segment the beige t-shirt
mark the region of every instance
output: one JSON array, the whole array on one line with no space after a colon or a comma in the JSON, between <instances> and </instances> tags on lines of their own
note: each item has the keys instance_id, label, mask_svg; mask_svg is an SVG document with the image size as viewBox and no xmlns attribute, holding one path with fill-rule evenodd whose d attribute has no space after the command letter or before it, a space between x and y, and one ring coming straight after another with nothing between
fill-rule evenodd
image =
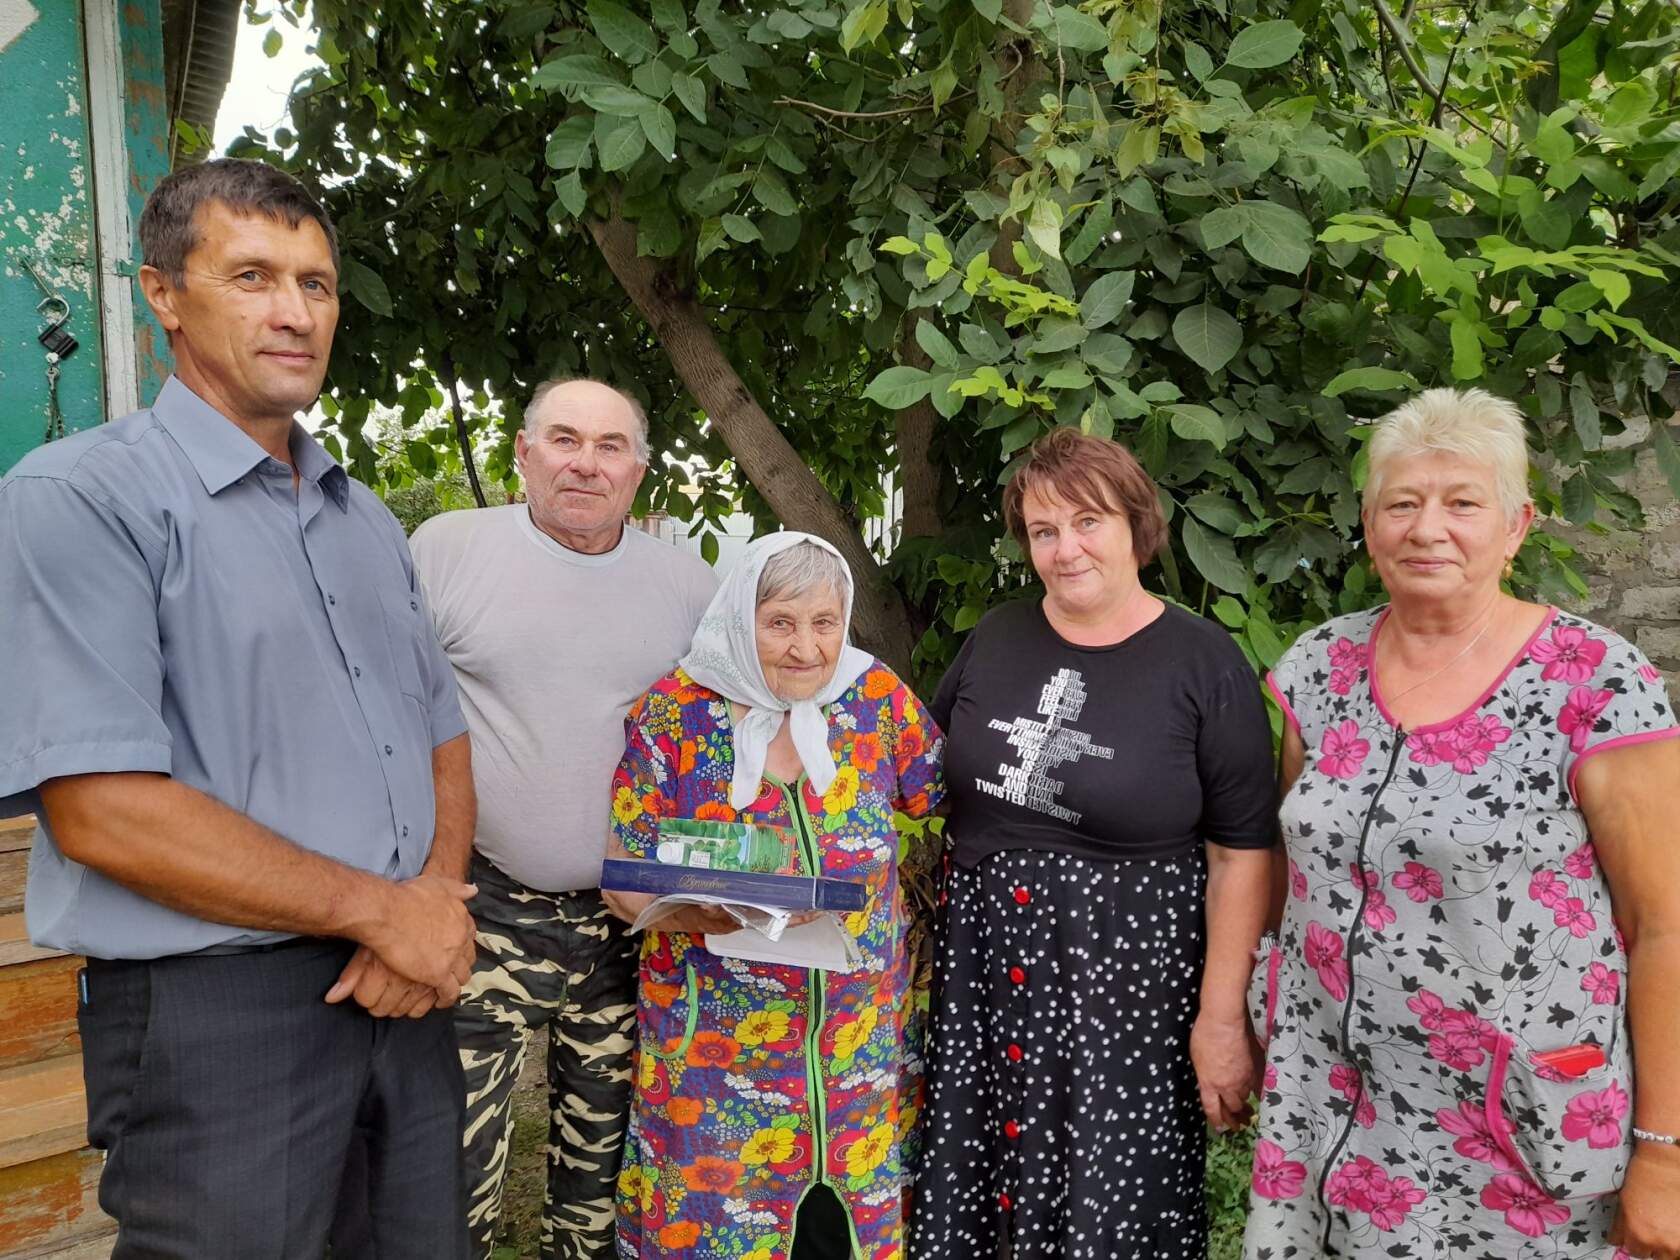
<instances>
[{"instance_id":1,"label":"beige t-shirt","mask_svg":"<svg viewBox=\"0 0 1680 1260\"><path fill-rule=\"evenodd\" d=\"M572 552L536 528L524 503L500 507L447 513L423 523L410 540L413 557L443 647L454 668L471 740L478 809L476 847L490 862L529 888L553 892L597 887L608 834L611 779L624 750L623 722L628 706L682 657L719 581L701 558L627 527L617 548L597 556Z\"/></svg>"}]
</instances>

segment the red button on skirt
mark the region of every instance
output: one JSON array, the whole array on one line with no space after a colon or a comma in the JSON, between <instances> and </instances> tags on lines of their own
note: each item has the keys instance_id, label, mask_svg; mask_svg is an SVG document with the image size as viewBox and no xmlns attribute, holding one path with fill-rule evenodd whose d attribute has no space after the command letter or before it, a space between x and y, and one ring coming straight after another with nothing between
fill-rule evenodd
<instances>
[{"instance_id":1,"label":"red button on skirt","mask_svg":"<svg viewBox=\"0 0 1680 1260\"><path fill-rule=\"evenodd\" d=\"M1020 1130L1018 1124L1012 1120L1005 1123L1004 1130L1006 1137L1012 1140L1018 1138Z\"/></svg>"},{"instance_id":2,"label":"red button on skirt","mask_svg":"<svg viewBox=\"0 0 1680 1260\"><path fill-rule=\"evenodd\" d=\"M999 1198L1000 1207L1007 1212L1012 1206L1010 1198L1007 1193L1000 1193Z\"/></svg>"},{"instance_id":3,"label":"red button on skirt","mask_svg":"<svg viewBox=\"0 0 1680 1260\"><path fill-rule=\"evenodd\" d=\"M1009 971L1009 978L1014 984L1019 985L1024 983L1026 976L1025 970L1018 966L1012 966Z\"/></svg>"},{"instance_id":4,"label":"red button on skirt","mask_svg":"<svg viewBox=\"0 0 1680 1260\"><path fill-rule=\"evenodd\" d=\"M1014 898L1018 904L1025 905L1029 903L1031 898L1030 890L1023 886L1019 886L1014 891Z\"/></svg>"},{"instance_id":5,"label":"red button on skirt","mask_svg":"<svg viewBox=\"0 0 1680 1260\"><path fill-rule=\"evenodd\" d=\"M1021 1047L1015 1043L1010 1043L1006 1049L1007 1057L1014 1062L1019 1062L1024 1058L1024 1053Z\"/></svg>"}]
</instances>

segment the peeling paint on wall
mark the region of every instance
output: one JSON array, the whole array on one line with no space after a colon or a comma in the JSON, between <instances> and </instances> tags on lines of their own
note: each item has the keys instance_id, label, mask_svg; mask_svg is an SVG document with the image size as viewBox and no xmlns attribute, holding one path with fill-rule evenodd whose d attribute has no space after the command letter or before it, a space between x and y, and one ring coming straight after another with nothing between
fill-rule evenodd
<instances>
[{"instance_id":1,"label":"peeling paint on wall","mask_svg":"<svg viewBox=\"0 0 1680 1260\"><path fill-rule=\"evenodd\" d=\"M36 307L44 298L22 264L26 258L72 309L67 327L81 347L61 368L58 396L68 430L89 427L104 420L100 330L93 219L87 164L88 138L84 107L84 58L79 3L52 3L42 13L20 0L0 0L0 76L15 107L0 112L0 361L0 387L8 404L0 412L0 473L44 439L48 418L47 363L37 336L47 323ZM26 9L35 15L20 25Z\"/></svg>"}]
</instances>

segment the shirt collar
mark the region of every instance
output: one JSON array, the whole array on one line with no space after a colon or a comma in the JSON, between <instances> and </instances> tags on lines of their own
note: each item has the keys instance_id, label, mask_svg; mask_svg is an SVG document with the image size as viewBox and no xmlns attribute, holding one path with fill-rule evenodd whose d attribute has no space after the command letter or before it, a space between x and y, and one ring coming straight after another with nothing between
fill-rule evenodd
<instances>
[{"instance_id":1,"label":"shirt collar","mask_svg":"<svg viewBox=\"0 0 1680 1260\"><path fill-rule=\"evenodd\" d=\"M209 494L215 496L269 458L266 452L247 434L172 374L153 403L152 412L190 461ZM294 422L290 438L290 449L300 477L318 483L342 510L348 508L348 476L301 425Z\"/></svg>"}]
</instances>

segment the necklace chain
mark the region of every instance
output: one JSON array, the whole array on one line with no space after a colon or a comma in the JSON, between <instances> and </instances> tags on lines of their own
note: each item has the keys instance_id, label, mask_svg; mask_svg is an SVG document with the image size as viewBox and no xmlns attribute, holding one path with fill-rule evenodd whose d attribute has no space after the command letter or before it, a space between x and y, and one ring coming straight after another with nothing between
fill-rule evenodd
<instances>
[{"instance_id":1,"label":"necklace chain","mask_svg":"<svg viewBox=\"0 0 1680 1260\"><path fill-rule=\"evenodd\" d=\"M1442 666L1424 678L1399 692L1385 698L1390 707L1401 698L1437 679L1449 670L1475 648L1491 627L1500 593L1496 592L1489 604L1481 628L1470 641Z\"/></svg>"}]
</instances>

